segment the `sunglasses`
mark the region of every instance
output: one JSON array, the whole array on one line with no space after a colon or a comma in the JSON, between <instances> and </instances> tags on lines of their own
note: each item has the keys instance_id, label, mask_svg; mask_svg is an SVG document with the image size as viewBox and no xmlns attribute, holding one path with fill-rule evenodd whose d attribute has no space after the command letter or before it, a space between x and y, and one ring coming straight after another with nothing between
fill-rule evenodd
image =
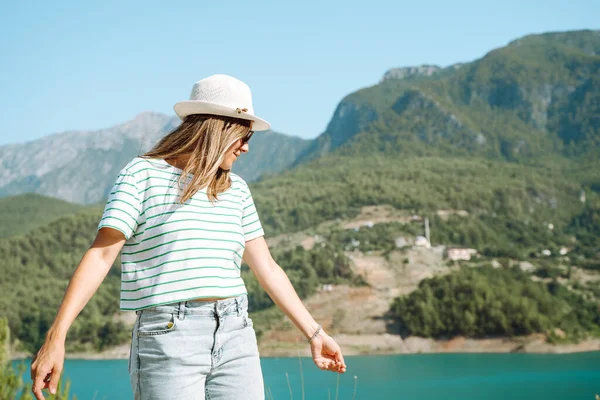
<instances>
[{"instance_id":1,"label":"sunglasses","mask_svg":"<svg viewBox=\"0 0 600 400\"><path fill-rule=\"evenodd\" d=\"M254 133L254 131L250 131L242 138L241 139L242 145L247 144L250 139Z\"/></svg>"}]
</instances>

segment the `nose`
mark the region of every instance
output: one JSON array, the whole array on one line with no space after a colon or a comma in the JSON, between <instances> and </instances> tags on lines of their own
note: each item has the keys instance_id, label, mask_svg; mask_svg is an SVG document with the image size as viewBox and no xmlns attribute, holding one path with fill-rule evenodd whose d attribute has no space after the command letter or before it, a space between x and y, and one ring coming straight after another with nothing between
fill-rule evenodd
<instances>
[{"instance_id":1,"label":"nose","mask_svg":"<svg viewBox=\"0 0 600 400\"><path fill-rule=\"evenodd\" d=\"M244 143L240 148L240 151L244 152L244 153L249 151L249 145L248 143Z\"/></svg>"}]
</instances>

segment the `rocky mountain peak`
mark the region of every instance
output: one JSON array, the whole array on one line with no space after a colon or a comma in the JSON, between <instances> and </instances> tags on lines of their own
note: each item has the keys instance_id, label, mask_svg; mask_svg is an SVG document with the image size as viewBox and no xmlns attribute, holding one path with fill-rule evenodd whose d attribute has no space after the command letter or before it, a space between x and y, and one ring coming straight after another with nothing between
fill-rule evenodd
<instances>
[{"instance_id":1,"label":"rocky mountain peak","mask_svg":"<svg viewBox=\"0 0 600 400\"><path fill-rule=\"evenodd\" d=\"M169 116L161 113L149 111L145 111L136 115L134 118L111 129L116 129L121 132L126 133L130 137L139 137L159 129L164 129L165 125L175 126L181 121L175 116Z\"/></svg>"},{"instance_id":2,"label":"rocky mountain peak","mask_svg":"<svg viewBox=\"0 0 600 400\"><path fill-rule=\"evenodd\" d=\"M420 65L422 66L401 67L397 68L393 68L387 71L382 78L381 82L391 79L404 79L409 77L418 76L430 76L438 72L443 68L435 65Z\"/></svg>"}]
</instances>

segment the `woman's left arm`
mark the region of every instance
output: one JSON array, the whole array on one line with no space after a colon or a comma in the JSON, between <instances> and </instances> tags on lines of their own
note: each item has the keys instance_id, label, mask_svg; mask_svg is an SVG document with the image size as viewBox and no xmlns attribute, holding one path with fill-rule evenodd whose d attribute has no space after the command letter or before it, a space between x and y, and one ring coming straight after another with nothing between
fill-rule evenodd
<instances>
[{"instance_id":1,"label":"woman's left arm","mask_svg":"<svg viewBox=\"0 0 600 400\"><path fill-rule=\"evenodd\" d=\"M307 339L311 338L319 326L302 303L285 272L281 268L273 259L263 236L247 241L243 258L253 272L262 287L276 304L292 321ZM314 362L320 369L343 373L347 370L340 347L322 328L311 343L311 351Z\"/></svg>"}]
</instances>

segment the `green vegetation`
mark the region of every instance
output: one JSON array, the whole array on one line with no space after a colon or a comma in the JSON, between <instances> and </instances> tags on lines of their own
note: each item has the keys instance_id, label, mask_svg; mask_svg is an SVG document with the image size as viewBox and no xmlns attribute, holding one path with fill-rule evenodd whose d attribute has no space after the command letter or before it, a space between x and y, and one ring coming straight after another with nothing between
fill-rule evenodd
<instances>
[{"instance_id":1,"label":"green vegetation","mask_svg":"<svg viewBox=\"0 0 600 400\"><path fill-rule=\"evenodd\" d=\"M415 222L410 224L406 224L398 222L392 222L390 223L381 223L373 225L372 227L364 226L356 230L344 230L340 229L332 231L327 237L328 243L334 243L346 250L350 250L357 249L362 252L375 251L389 251L396 248L396 244L395 239L400 236L411 236L424 235L422 222Z\"/></svg>"},{"instance_id":2,"label":"green vegetation","mask_svg":"<svg viewBox=\"0 0 600 400\"><path fill-rule=\"evenodd\" d=\"M80 212L88 207L67 202L61 200L32 193L12 197L0 198L0 220L2 223L0 226L0 237L4 237L15 236L23 234L46 224L63 216Z\"/></svg>"},{"instance_id":3,"label":"green vegetation","mask_svg":"<svg viewBox=\"0 0 600 400\"><path fill-rule=\"evenodd\" d=\"M566 333L569 339L578 340L589 334L600 336L600 311L597 302L588 301L581 296L570 291L555 281L546 284L531 281L528 275L516 268L494 269L490 267L472 268L465 267L458 272L421 281L417 290L408 295L395 299L390 310L393 317L399 321L402 328L407 334L436 338L460 335L479 337L490 335L512 336L536 333L547 333L555 328L560 328Z\"/></svg>"},{"instance_id":4,"label":"green vegetation","mask_svg":"<svg viewBox=\"0 0 600 400\"><path fill-rule=\"evenodd\" d=\"M592 202L586 206L582 212L575 216L567 227L566 232L575 236L577 240L574 251L578 256L573 262L578 266L588 269L600 270L600 202Z\"/></svg>"},{"instance_id":5,"label":"green vegetation","mask_svg":"<svg viewBox=\"0 0 600 400\"><path fill-rule=\"evenodd\" d=\"M556 226L561 227L569 223L574 216L582 211L583 205L579 200L583 180L600 182L600 163L589 164L586 173L568 164L539 167L475 158L469 159L428 157L397 158L381 155L343 156L329 155L268 180L260 181L252 186L255 201L269 236L285 232L297 231L315 226L324 221L357 216L361 206L388 204L396 208L422 214L432 213L440 209L463 209L474 215L484 214L524 221L551 222ZM598 196L590 189L588 197Z\"/></svg>"},{"instance_id":6,"label":"green vegetation","mask_svg":"<svg viewBox=\"0 0 600 400\"><path fill-rule=\"evenodd\" d=\"M348 154L382 153L404 157L421 156L478 156L497 160L518 161L532 165L544 161L558 161L563 157L593 160L598 158L598 69L600 58L596 49L600 47L600 41L597 31L576 31L527 36L514 41L511 45L490 51L484 57L456 68L450 67L438 74L410 79L391 79L353 93L343 99L326 131L301 159L309 160L331 151Z\"/></svg>"},{"instance_id":7,"label":"green vegetation","mask_svg":"<svg viewBox=\"0 0 600 400\"><path fill-rule=\"evenodd\" d=\"M23 350L30 352L37 351L43 342L47 331L53 321L69 281L82 256L92 243L100 215L76 214L56 221L23 236L0 239L0 249L1 269L0 290L3 294L0 299L0 315L8 318L10 328L14 335L21 343ZM130 338L122 322L115 322L112 315L118 311L120 284L120 265L118 261L111 270L102 285L75 321L68 334L67 347L69 351L101 350L107 346L121 343Z\"/></svg>"}]
</instances>

